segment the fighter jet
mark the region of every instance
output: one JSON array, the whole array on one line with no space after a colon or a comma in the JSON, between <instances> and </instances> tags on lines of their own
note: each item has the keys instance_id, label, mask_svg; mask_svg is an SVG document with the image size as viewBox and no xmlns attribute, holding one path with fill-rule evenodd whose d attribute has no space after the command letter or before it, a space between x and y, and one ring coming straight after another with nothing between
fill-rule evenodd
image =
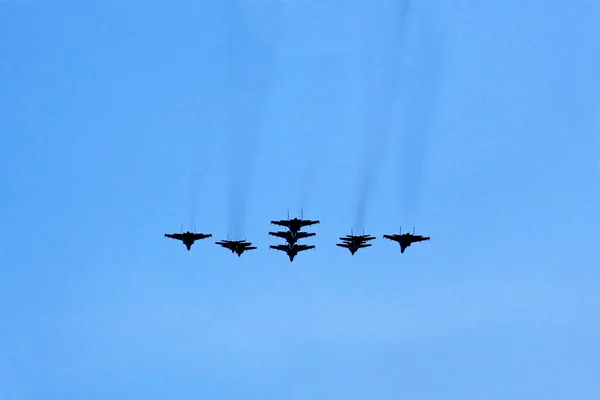
<instances>
[{"instance_id":1,"label":"fighter jet","mask_svg":"<svg viewBox=\"0 0 600 400\"><path fill-rule=\"evenodd\" d=\"M423 236L414 234L414 227L413 230L413 234L407 233L403 234L383 235L383 238L398 242L400 246L401 253L404 253L405 249L411 245L412 243L424 241L429 241L430 237Z\"/></svg>"},{"instance_id":2,"label":"fighter jet","mask_svg":"<svg viewBox=\"0 0 600 400\"><path fill-rule=\"evenodd\" d=\"M269 235L278 237L282 238L286 240L288 244L294 244L300 239L316 236L316 233L301 232L285 231L278 231L276 232L269 232Z\"/></svg>"},{"instance_id":3,"label":"fighter jet","mask_svg":"<svg viewBox=\"0 0 600 400\"><path fill-rule=\"evenodd\" d=\"M314 247L316 246L312 245L286 244L288 245L274 245L276 246L271 245L270 248L273 249L286 252L290 259L290 262L293 262L294 258L299 252L304 251L316 248Z\"/></svg>"},{"instance_id":4,"label":"fighter jet","mask_svg":"<svg viewBox=\"0 0 600 400\"><path fill-rule=\"evenodd\" d=\"M310 226L315 224L319 224L321 222L318 220L303 220L303 211L300 219L296 218L290 219L289 216L289 210L288 213L288 220L271 221L271 224L287 227L290 231L296 233L300 231L303 227Z\"/></svg>"},{"instance_id":5,"label":"fighter jet","mask_svg":"<svg viewBox=\"0 0 600 400\"><path fill-rule=\"evenodd\" d=\"M231 250L232 253L237 253L240 257L244 251L257 249L257 247L251 246L253 244L244 240L225 240L221 241L214 242L221 246L227 249Z\"/></svg>"},{"instance_id":6,"label":"fighter jet","mask_svg":"<svg viewBox=\"0 0 600 400\"><path fill-rule=\"evenodd\" d=\"M185 245L188 251L192 248L191 247L195 241L200 240L207 238L212 237L212 234L195 233L189 231L182 233L166 234L163 236L177 240L181 240Z\"/></svg>"},{"instance_id":7,"label":"fighter jet","mask_svg":"<svg viewBox=\"0 0 600 400\"><path fill-rule=\"evenodd\" d=\"M366 248L372 245L365 242L376 239L375 237L369 235L365 235L363 229L363 235L353 235L352 229L350 234L345 237L339 238L343 243L336 244L337 246L349 249L353 256L357 250L361 248Z\"/></svg>"}]
</instances>

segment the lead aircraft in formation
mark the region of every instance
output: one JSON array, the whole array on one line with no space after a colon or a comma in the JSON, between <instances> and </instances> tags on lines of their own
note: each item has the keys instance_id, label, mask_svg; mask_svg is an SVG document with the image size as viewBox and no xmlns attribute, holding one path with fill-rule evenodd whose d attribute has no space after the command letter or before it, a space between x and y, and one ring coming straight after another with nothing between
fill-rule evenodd
<instances>
[{"instance_id":1,"label":"lead aircraft in formation","mask_svg":"<svg viewBox=\"0 0 600 400\"><path fill-rule=\"evenodd\" d=\"M373 245L367 242L376 238L369 235L365 235L363 229L363 235L354 235L351 229L351 234L344 237L338 238L343 242L341 243L335 244L340 247L349 249L349 250L353 256L357 250L361 248L365 248Z\"/></svg>"},{"instance_id":2,"label":"lead aircraft in formation","mask_svg":"<svg viewBox=\"0 0 600 400\"><path fill-rule=\"evenodd\" d=\"M413 230L413 234L407 233L401 235L401 227L400 229L400 234L384 235L383 234L383 238L398 242L400 246L401 253L404 253L405 249L411 245L412 243L424 241L429 241L430 237L419 235L414 235L414 227Z\"/></svg>"},{"instance_id":3,"label":"lead aircraft in formation","mask_svg":"<svg viewBox=\"0 0 600 400\"><path fill-rule=\"evenodd\" d=\"M286 227L288 228L289 232L295 233L299 233L302 228L320 223L320 220L303 220L303 210L301 213L301 219L296 218L290 219L289 216L289 210L288 212L288 220L271 221L271 224Z\"/></svg>"},{"instance_id":4,"label":"lead aircraft in formation","mask_svg":"<svg viewBox=\"0 0 600 400\"><path fill-rule=\"evenodd\" d=\"M166 234L163 236L174 239L182 241L186 247L188 251L191 250L191 247L195 241L205 239L213 236L211 234L195 233L188 231L181 233Z\"/></svg>"},{"instance_id":5,"label":"lead aircraft in formation","mask_svg":"<svg viewBox=\"0 0 600 400\"><path fill-rule=\"evenodd\" d=\"M315 232L302 232L301 229L305 227L320 223L320 220L304 220L303 217L290 219L288 211L288 220L271 221L272 224L288 227L288 231L269 232L269 235L278 237L286 240L286 244L268 246L273 249L286 252L292 263L295 256L300 252L315 248L315 245L308 245L298 244L298 240L316 236ZM354 255L359 249L372 246L368 241L375 240L374 236L364 234L364 229L362 235L354 235L351 229L351 234L344 237L339 238L342 242L335 245L347 249ZM384 234L383 238L397 242L402 254L413 243L430 240L429 236L416 235L413 227L413 233L408 233L402 234L400 229L400 234ZM182 241L189 252L195 241L212 237L212 234L196 233L188 231L187 232L168 234L163 235L166 237ZM245 251L257 249L252 243L245 240L227 240L214 242L240 256Z\"/></svg>"}]
</instances>

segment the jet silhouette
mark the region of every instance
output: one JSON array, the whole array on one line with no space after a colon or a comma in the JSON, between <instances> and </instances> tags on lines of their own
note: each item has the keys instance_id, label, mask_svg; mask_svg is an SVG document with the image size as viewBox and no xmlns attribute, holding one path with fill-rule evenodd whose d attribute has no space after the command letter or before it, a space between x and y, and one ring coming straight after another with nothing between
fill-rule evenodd
<instances>
[{"instance_id":1,"label":"jet silhouette","mask_svg":"<svg viewBox=\"0 0 600 400\"><path fill-rule=\"evenodd\" d=\"M191 247L195 241L200 240L211 237L211 234L195 233L189 231L182 233L166 234L163 236L177 240L181 240L189 251Z\"/></svg>"},{"instance_id":2,"label":"jet silhouette","mask_svg":"<svg viewBox=\"0 0 600 400\"><path fill-rule=\"evenodd\" d=\"M269 235L274 236L281 238L286 239L288 244L294 244L300 239L316 236L316 233L301 232L287 231L278 231L276 232L269 232Z\"/></svg>"},{"instance_id":3,"label":"jet silhouette","mask_svg":"<svg viewBox=\"0 0 600 400\"><path fill-rule=\"evenodd\" d=\"M343 242L336 244L337 246L349 249L353 256L357 250L361 248L371 247L371 244L365 242L376 239L374 237L369 235L365 235L363 229L363 235L354 235L351 229L351 234L341 238L338 238Z\"/></svg>"},{"instance_id":4,"label":"jet silhouette","mask_svg":"<svg viewBox=\"0 0 600 400\"><path fill-rule=\"evenodd\" d=\"M288 220L271 221L271 224L287 227L290 232L298 233L303 227L310 226L315 224L319 224L321 222L318 220L303 220L303 211L300 219L296 218L290 219L289 216L289 210L288 213Z\"/></svg>"},{"instance_id":5,"label":"jet silhouette","mask_svg":"<svg viewBox=\"0 0 600 400\"><path fill-rule=\"evenodd\" d=\"M231 250L232 253L237 253L239 257L241 256L244 251L257 249L257 247L251 246L253 244L244 240L234 240L236 241L228 240L224 240L222 241L218 241L214 243L221 246L227 249Z\"/></svg>"},{"instance_id":6,"label":"jet silhouette","mask_svg":"<svg viewBox=\"0 0 600 400\"><path fill-rule=\"evenodd\" d=\"M408 233L402 234L383 235L383 238L398 242L400 246L401 253L404 253L405 249L411 245L412 243L424 241L429 241L430 237L423 236L414 234L414 227L413 230L413 234Z\"/></svg>"},{"instance_id":7,"label":"jet silhouette","mask_svg":"<svg viewBox=\"0 0 600 400\"><path fill-rule=\"evenodd\" d=\"M277 245L275 246L271 245L270 248L273 249L286 252L289 257L291 263L292 261L293 263L294 258L299 252L304 251L311 249L313 249L316 247L313 245L304 245L294 244L292 245L288 244L286 245Z\"/></svg>"}]
</instances>

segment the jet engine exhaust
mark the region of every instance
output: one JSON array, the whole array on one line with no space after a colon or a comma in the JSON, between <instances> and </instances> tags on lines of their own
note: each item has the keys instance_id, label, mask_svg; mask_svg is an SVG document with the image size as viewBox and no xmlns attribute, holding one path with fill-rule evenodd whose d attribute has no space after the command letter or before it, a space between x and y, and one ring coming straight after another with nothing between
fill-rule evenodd
<instances>
[{"instance_id":1,"label":"jet engine exhaust","mask_svg":"<svg viewBox=\"0 0 600 400\"><path fill-rule=\"evenodd\" d=\"M398 77L405 39L405 34L410 2L402 0L399 4L395 4L396 12L391 13L385 8L378 9L371 17L376 18L379 31L374 37L367 38L366 48L362 49L367 53L363 77L366 93L363 103L365 111L363 117L364 136L359 167L359 177L355 228L364 228L366 221L366 214L375 186L375 180L389 145L394 109L400 91Z\"/></svg>"},{"instance_id":2,"label":"jet engine exhaust","mask_svg":"<svg viewBox=\"0 0 600 400\"><path fill-rule=\"evenodd\" d=\"M405 81L411 84L406 85L402 100L400 155L400 200L402 216L404 220L414 221L418 212L418 203L420 198L423 180L424 170L426 166L429 148L431 144L443 71L444 67L444 49L443 34L440 30L440 23L427 16L422 16L412 35L410 51L406 58L406 70L404 74Z\"/></svg>"},{"instance_id":3,"label":"jet engine exhaust","mask_svg":"<svg viewBox=\"0 0 600 400\"><path fill-rule=\"evenodd\" d=\"M256 162L255 155L272 79L276 41L278 37L276 30L278 19L273 14L274 8L260 9L255 5L250 5L238 0L229 0L227 6L225 20L229 19L225 45L228 68L226 72L227 85L224 90L228 111L226 126L228 141L230 178L228 231L233 235L243 235L246 221L246 212ZM266 21L273 23L271 27Z\"/></svg>"},{"instance_id":4,"label":"jet engine exhaust","mask_svg":"<svg viewBox=\"0 0 600 400\"><path fill-rule=\"evenodd\" d=\"M199 178L197 173L192 175L191 184L191 189L190 187L191 192L190 217L190 229L194 229L196 223L197 209L197 201L198 199L197 188L199 185Z\"/></svg>"}]
</instances>

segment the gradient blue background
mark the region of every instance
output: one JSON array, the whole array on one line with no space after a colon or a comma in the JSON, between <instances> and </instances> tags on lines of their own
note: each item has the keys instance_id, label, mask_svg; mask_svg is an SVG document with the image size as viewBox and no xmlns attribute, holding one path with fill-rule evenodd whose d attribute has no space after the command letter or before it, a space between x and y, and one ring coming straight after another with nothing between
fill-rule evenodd
<instances>
[{"instance_id":1,"label":"gradient blue background","mask_svg":"<svg viewBox=\"0 0 600 400\"><path fill-rule=\"evenodd\" d=\"M594 1L364 1L318 0L63 2L0 1L0 399L535 399L591 399L600 397L600 297L600 210L600 5ZM285 254L270 249L269 220L298 215L302 207L306 218L320 219L314 250L301 253L291 265ZM352 256L334 243L353 228L378 236L373 246ZM397 233L400 226L432 237L400 254L398 244L380 239L384 233ZM239 258L213 243L237 233L260 247ZM214 234L186 251L182 243L164 238L164 233L179 232L181 227Z\"/></svg>"}]
</instances>

